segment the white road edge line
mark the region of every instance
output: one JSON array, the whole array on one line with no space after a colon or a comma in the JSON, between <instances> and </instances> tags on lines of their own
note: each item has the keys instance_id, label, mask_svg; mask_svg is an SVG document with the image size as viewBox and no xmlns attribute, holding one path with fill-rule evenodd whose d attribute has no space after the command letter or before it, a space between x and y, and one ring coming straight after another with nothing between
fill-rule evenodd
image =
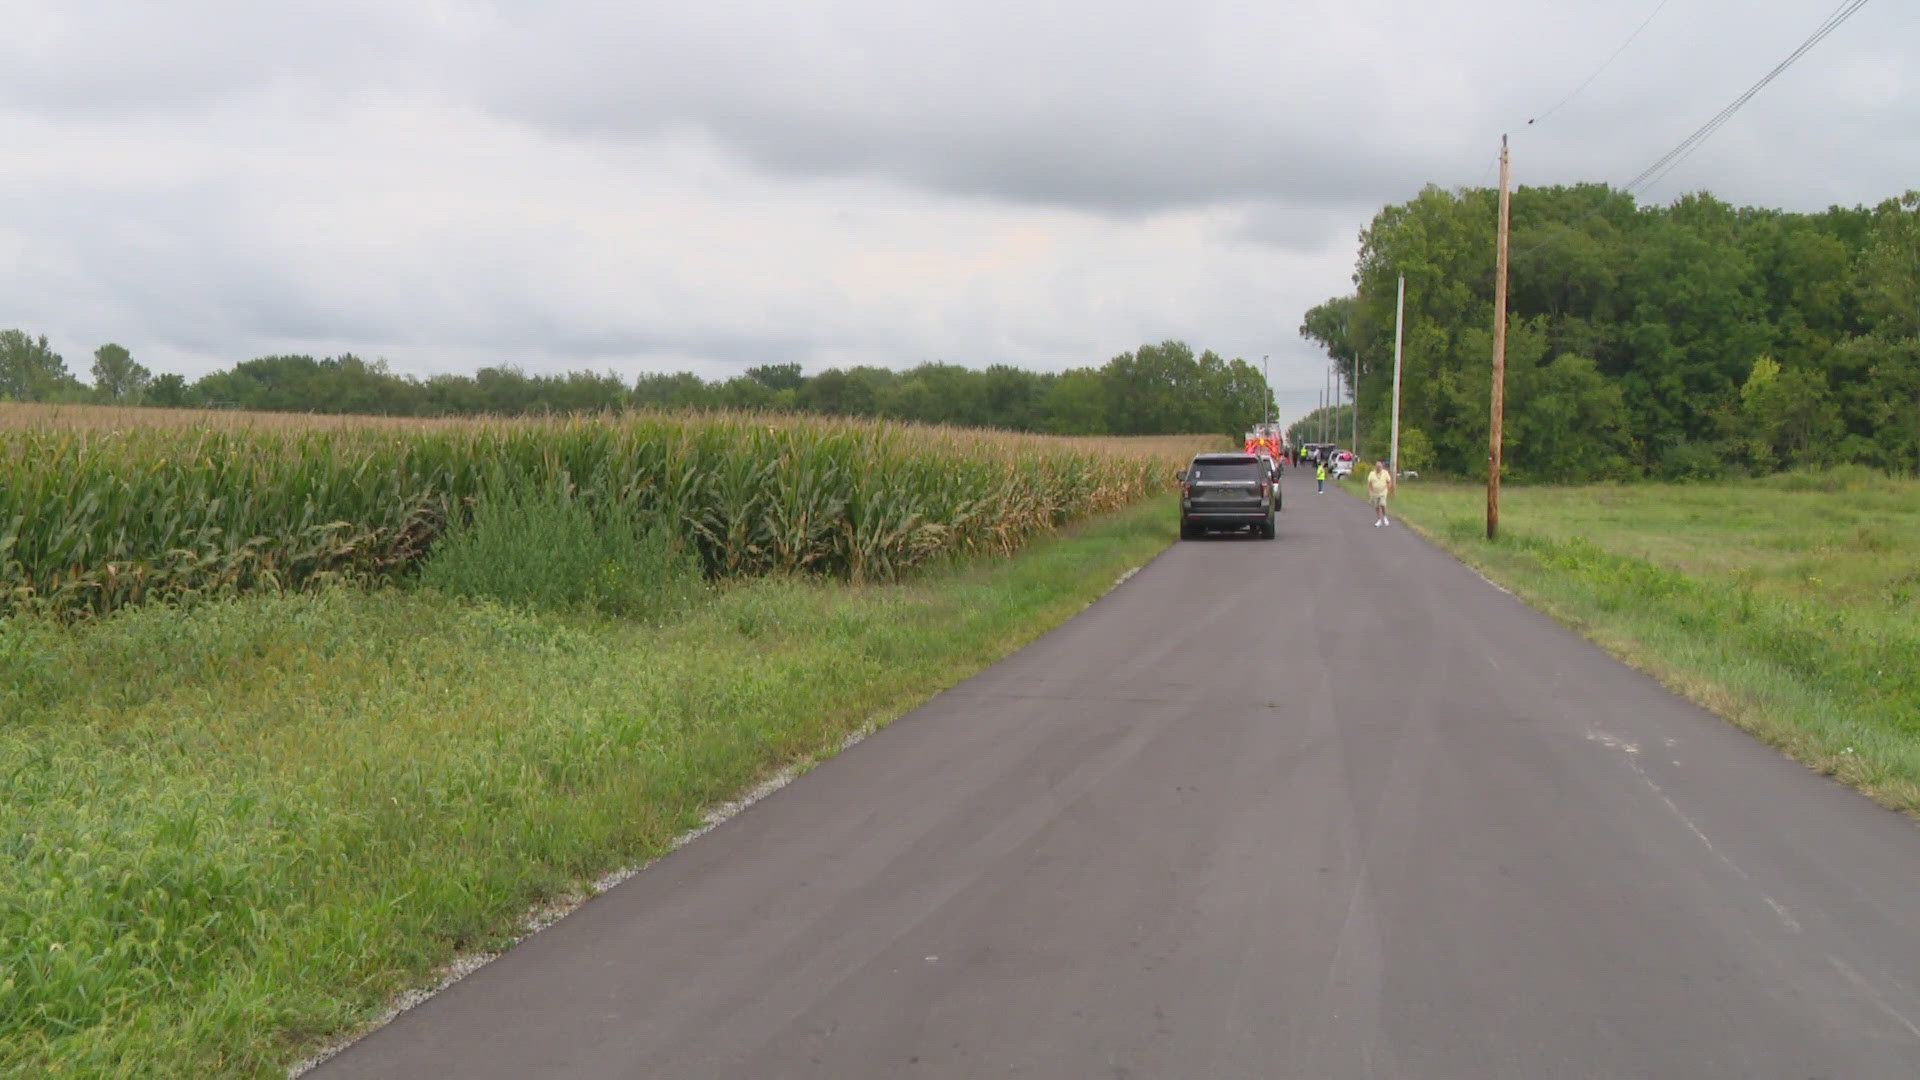
<instances>
[{"instance_id":1,"label":"white road edge line","mask_svg":"<svg viewBox=\"0 0 1920 1080\"><path fill-rule=\"evenodd\" d=\"M601 895L638 874L782 788L820 760L816 758L785 767L737 799L715 806L704 815L702 824L675 837L666 853L654 859L607 873L590 884L588 893L557 896L529 911L520 922L522 931L501 951L461 955L441 968L433 985L404 991L388 1010L364 1028L289 1068L289 1080L299 1077L369 1035L483 967L508 950L553 925L595 896ZM835 751L836 755L860 742L878 728L871 721L845 738Z\"/></svg>"},{"instance_id":2,"label":"white road edge line","mask_svg":"<svg viewBox=\"0 0 1920 1080\"><path fill-rule=\"evenodd\" d=\"M1751 876L1713 843L1696 821L1681 808L1678 804L1645 769L1638 758L1640 749L1638 745L1603 731L1588 729L1585 737L1621 753L1631 769L1713 856L1749 886L1755 886L1755 892L1773 913L1785 930L1794 934L1803 933L1803 927L1785 906L1757 887Z\"/></svg>"}]
</instances>

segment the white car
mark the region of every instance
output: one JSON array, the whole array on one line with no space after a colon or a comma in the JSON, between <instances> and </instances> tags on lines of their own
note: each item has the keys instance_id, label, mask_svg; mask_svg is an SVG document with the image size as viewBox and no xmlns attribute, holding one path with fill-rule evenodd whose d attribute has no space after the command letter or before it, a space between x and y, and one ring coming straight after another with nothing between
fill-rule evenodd
<instances>
[{"instance_id":1,"label":"white car","mask_svg":"<svg viewBox=\"0 0 1920 1080\"><path fill-rule=\"evenodd\" d=\"M1350 475L1354 469L1356 462L1356 455L1350 451L1339 451L1332 458L1329 471L1334 477L1342 477Z\"/></svg>"}]
</instances>

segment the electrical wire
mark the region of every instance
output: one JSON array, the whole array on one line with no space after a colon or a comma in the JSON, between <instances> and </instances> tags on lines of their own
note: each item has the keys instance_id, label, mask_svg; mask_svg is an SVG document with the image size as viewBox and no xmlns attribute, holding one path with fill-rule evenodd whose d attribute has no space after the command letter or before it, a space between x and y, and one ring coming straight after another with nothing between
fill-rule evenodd
<instances>
[{"instance_id":1,"label":"electrical wire","mask_svg":"<svg viewBox=\"0 0 1920 1080\"><path fill-rule=\"evenodd\" d=\"M1480 179L1476 185L1478 187L1485 187L1491 178L1494 170L1499 161L1500 156L1497 151L1490 160Z\"/></svg>"},{"instance_id":2,"label":"electrical wire","mask_svg":"<svg viewBox=\"0 0 1920 1080\"><path fill-rule=\"evenodd\" d=\"M1671 0L1662 0L1655 8L1594 72L1557 103L1536 117L1528 119L1526 123L1532 125L1547 118L1574 99L1601 75L1660 13Z\"/></svg>"},{"instance_id":3,"label":"electrical wire","mask_svg":"<svg viewBox=\"0 0 1920 1080\"><path fill-rule=\"evenodd\" d=\"M1842 0L1841 4L1787 57L1712 118L1624 185L1628 192L1656 183L1677 167L1715 133L1757 93L1866 4L1869 0Z\"/></svg>"},{"instance_id":4,"label":"electrical wire","mask_svg":"<svg viewBox=\"0 0 1920 1080\"><path fill-rule=\"evenodd\" d=\"M1842 0L1840 6L1794 51L1733 102L1660 160L1643 172L1626 186L1629 191L1644 182L1647 187L1656 184L1676 168L1723 125L1755 94L1865 4L1868 0Z\"/></svg>"}]
</instances>

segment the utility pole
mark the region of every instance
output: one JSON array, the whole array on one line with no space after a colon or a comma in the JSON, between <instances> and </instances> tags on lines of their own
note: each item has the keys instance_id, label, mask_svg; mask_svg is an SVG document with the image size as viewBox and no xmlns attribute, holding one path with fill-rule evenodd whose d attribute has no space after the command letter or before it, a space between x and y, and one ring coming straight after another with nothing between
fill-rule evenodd
<instances>
[{"instance_id":1,"label":"utility pole","mask_svg":"<svg viewBox=\"0 0 1920 1080\"><path fill-rule=\"evenodd\" d=\"M1325 372L1323 382L1323 412L1321 426L1322 434L1321 441L1324 443L1337 438L1337 430L1331 426L1333 403L1332 365L1330 363Z\"/></svg>"},{"instance_id":2,"label":"utility pole","mask_svg":"<svg viewBox=\"0 0 1920 1080\"><path fill-rule=\"evenodd\" d=\"M1398 282L1398 295L1396 311L1396 331L1394 349L1394 374L1389 466L1391 474L1397 478L1400 472L1400 464L1398 455L1400 418L1405 287L1404 274L1400 274Z\"/></svg>"},{"instance_id":3,"label":"utility pole","mask_svg":"<svg viewBox=\"0 0 1920 1080\"><path fill-rule=\"evenodd\" d=\"M1352 361L1347 386L1347 393L1342 396L1348 399L1350 408L1348 428L1349 443L1346 445L1357 454L1358 450L1357 417L1357 397L1359 366L1359 360L1357 354Z\"/></svg>"},{"instance_id":4,"label":"utility pole","mask_svg":"<svg viewBox=\"0 0 1920 1080\"><path fill-rule=\"evenodd\" d=\"M1358 438L1358 419L1357 406L1359 359L1357 355L1353 359L1348 386L1349 412L1349 441L1347 448L1357 455L1359 447Z\"/></svg>"},{"instance_id":5,"label":"utility pole","mask_svg":"<svg viewBox=\"0 0 1920 1080\"><path fill-rule=\"evenodd\" d=\"M1490 451L1486 529L1488 540L1497 539L1502 452L1507 299L1508 249L1510 192L1509 187L1509 157L1507 137L1503 134L1500 162L1499 218L1497 244L1490 428Z\"/></svg>"}]
</instances>

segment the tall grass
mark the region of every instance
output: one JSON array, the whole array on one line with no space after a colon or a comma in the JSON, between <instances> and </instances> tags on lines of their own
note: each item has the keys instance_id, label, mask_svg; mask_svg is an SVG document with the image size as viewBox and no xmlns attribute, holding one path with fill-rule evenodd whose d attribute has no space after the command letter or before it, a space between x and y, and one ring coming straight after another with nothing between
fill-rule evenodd
<instances>
[{"instance_id":1,"label":"tall grass","mask_svg":"<svg viewBox=\"0 0 1920 1080\"><path fill-rule=\"evenodd\" d=\"M413 573L450 525L467 519L484 497L579 500L596 511L615 505L668 522L710 576L809 571L854 580L887 580L937 557L980 551L1009 552L1037 533L1129 503L1166 485L1171 456L1163 445L1144 452L1101 443L874 423L744 415L668 416L489 422L240 425L228 418L196 425L179 416L119 427L53 411L18 414L0 425L0 612L33 608L66 618L95 616L152 599L186 600L258 590L287 591L338 578L380 582Z\"/></svg>"},{"instance_id":2,"label":"tall grass","mask_svg":"<svg viewBox=\"0 0 1920 1080\"><path fill-rule=\"evenodd\" d=\"M469 521L456 525L436 546L422 568L421 583L453 596L485 598L554 609L589 608L620 617L653 619L671 615L689 605L703 590L699 561L675 537L669 523L640 513L631 502L607 501L596 507L561 489L523 492L508 487L479 501Z\"/></svg>"}]
</instances>

